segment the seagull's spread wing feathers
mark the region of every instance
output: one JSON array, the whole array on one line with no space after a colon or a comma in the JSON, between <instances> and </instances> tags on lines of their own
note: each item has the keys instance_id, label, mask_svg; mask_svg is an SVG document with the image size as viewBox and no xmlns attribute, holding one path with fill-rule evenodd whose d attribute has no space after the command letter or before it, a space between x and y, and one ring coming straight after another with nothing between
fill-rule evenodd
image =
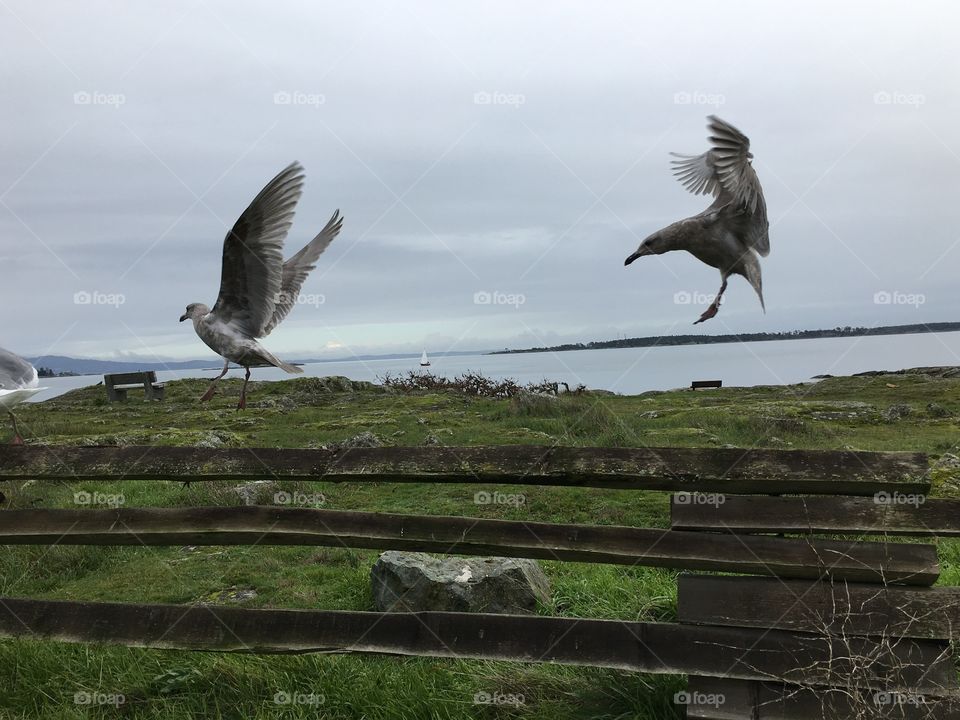
<instances>
[{"instance_id":1,"label":"seagull's spread wing feathers","mask_svg":"<svg viewBox=\"0 0 960 720\"><path fill-rule=\"evenodd\" d=\"M735 127L715 116L710 116L708 128L712 133L709 138L712 148L703 154L695 156L672 154L680 159L672 161L675 176L689 190L695 194L710 194L716 196L721 205L732 204L734 211L755 215L751 220L746 236L747 243L762 256L769 254L768 226L765 201L759 179L751 163L750 144L749 139Z\"/></svg>"},{"instance_id":2,"label":"seagull's spread wing feathers","mask_svg":"<svg viewBox=\"0 0 960 720\"><path fill-rule=\"evenodd\" d=\"M670 161L674 166L674 174L683 185L691 192L696 195L703 194L717 195L721 188L713 165L710 151L699 155L685 155L677 153L670 154L681 159Z\"/></svg>"},{"instance_id":3,"label":"seagull's spread wing feathers","mask_svg":"<svg viewBox=\"0 0 960 720\"><path fill-rule=\"evenodd\" d=\"M264 329L263 336L269 334L289 313L296 303L298 295L309 273L315 269L315 265L320 256L340 232L343 221L337 210L320 233L309 243L291 258L284 263L282 270L281 290L272 317Z\"/></svg>"},{"instance_id":4,"label":"seagull's spread wing feathers","mask_svg":"<svg viewBox=\"0 0 960 720\"><path fill-rule=\"evenodd\" d=\"M13 353L0 348L0 391L9 391L33 388L38 385L38 376L34 367L27 361Z\"/></svg>"},{"instance_id":5,"label":"seagull's spread wing feathers","mask_svg":"<svg viewBox=\"0 0 960 720\"><path fill-rule=\"evenodd\" d=\"M282 252L284 240L291 225L296 205L301 195L305 173L299 163L294 162L268 183L243 213L225 238L220 292L212 313L250 337L262 337L270 326L281 290L283 270Z\"/></svg>"}]
</instances>

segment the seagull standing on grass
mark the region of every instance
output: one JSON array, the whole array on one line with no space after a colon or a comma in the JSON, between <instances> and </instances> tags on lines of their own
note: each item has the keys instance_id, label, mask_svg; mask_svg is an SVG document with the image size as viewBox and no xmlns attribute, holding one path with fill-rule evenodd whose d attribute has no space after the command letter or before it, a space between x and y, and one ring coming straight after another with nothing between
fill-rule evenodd
<instances>
[{"instance_id":1,"label":"seagull standing on grass","mask_svg":"<svg viewBox=\"0 0 960 720\"><path fill-rule=\"evenodd\" d=\"M289 373L302 373L301 369L280 360L258 343L257 338L265 337L286 317L296 303L301 287L320 256L340 231L343 222L338 209L320 233L289 260L283 261L283 247L304 182L304 172L300 163L294 162L268 183L247 208L227 235L224 242L220 293L212 310L202 303L189 304L179 321L191 319L197 334L205 344L225 359L223 370L211 383L201 400L206 401L213 396L217 383L227 372L231 361L245 368L245 379L237 409L244 409L251 366L273 365Z\"/></svg>"},{"instance_id":2,"label":"seagull standing on grass","mask_svg":"<svg viewBox=\"0 0 960 720\"><path fill-rule=\"evenodd\" d=\"M22 358L10 352L0 348L0 408L8 413L12 421L14 434L11 445L23 445L23 439L18 430L17 421L12 409L44 389L39 386L39 380L37 372L31 364Z\"/></svg>"},{"instance_id":3,"label":"seagull standing on grass","mask_svg":"<svg viewBox=\"0 0 960 720\"><path fill-rule=\"evenodd\" d=\"M720 270L722 283L716 298L694 324L703 322L717 315L729 275L738 274L746 278L756 292L765 311L759 256L766 257L769 253L768 218L761 185L751 163L753 155L749 150L749 139L732 125L714 116L709 116L711 149L700 155L693 156L670 153L681 159L672 161L675 167L674 173L685 187L695 194L712 194L715 198L713 204L700 214L676 222L650 235L623 263L628 265L638 258L648 255L657 255L674 250L686 250L703 262Z\"/></svg>"}]
</instances>

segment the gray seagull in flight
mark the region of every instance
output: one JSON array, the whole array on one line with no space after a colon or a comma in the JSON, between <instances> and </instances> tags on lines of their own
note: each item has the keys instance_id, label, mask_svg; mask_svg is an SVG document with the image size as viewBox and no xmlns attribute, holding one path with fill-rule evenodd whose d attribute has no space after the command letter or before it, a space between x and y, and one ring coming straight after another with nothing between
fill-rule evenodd
<instances>
[{"instance_id":1,"label":"gray seagull in flight","mask_svg":"<svg viewBox=\"0 0 960 720\"><path fill-rule=\"evenodd\" d=\"M23 439L19 432L16 418L12 409L44 389L39 386L39 379L36 369L27 361L13 353L0 348L0 408L8 413L12 422L14 434L11 444L18 445L23 445Z\"/></svg>"},{"instance_id":2,"label":"gray seagull in flight","mask_svg":"<svg viewBox=\"0 0 960 720\"><path fill-rule=\"evenodd\" d=\"M694 324L704 322L717 314L730 274L744 276L755 290L765 312L759 256L765 257L769 254L768 217L761 185L752 164L749 139L735 127L715 116L709 116L711 149L698 156L671 154L680 159L672 161L674 173L683 185L694 194L711 194L715 200L705 211L667 226L646 238L624 264L629 265L638 258L678 250L686 250L703 262L719 270L723 281L715 299Z\"/></svg>"},{"instance_id":3,"label":"gray seagull in flight","mask_svg":"<svg viewBox=\"0 0 960 720\"><path fill-rule=\"evenodd\" d=\"M301 369L280 360L256 341L265 337L287 316L296 303L301 287L320 256L341 230L342 220L337 210L320 233L289 260L283 261L283 246L303 187L304 173L302 166L295 161L267 184L242 214L224 240L220 292L213 309L201 303L189 304L179 321L191 319L197 334L205 344L225 359L223 370L210 384L200 401L207 401L213 396L217 382L228 372L230 361L245 368L245 379L237 409L246 408L246 392L252 367L271 365L290 373L302 373Z\"/></svg>"}]
</instances>

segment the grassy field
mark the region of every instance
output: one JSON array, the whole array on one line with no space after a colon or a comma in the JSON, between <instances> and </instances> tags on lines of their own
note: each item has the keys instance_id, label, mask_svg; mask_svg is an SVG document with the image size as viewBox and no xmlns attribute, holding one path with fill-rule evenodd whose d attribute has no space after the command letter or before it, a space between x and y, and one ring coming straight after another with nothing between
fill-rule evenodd
<instances>
[{"instance_id":1,"label":"grassy field","mask_svg":"<svg viewBox=\"0 0 960 720\"><path fill-rule=\"evenodd\" d=\"M352 442L410 445L560 444L580 446L642 446L815 448L926 451L933 457L935 495L959 496L960 379L909 374L854 378L833 378L809 385L661 392L625 397L602 394L495 400L446 393L402 394L377 386L328 377L253 385L247 412L234 412L240 382L228 381L213 402L200 406L201 380L170 383L163 403L106 404L102 387L86 388L20 411L21 427L31 443L235 447L319 447ZM534 719L632 718L654 720L683 717L673 698L685 679L603 670L486 662L339 656L261 657L75 646L26 641L0 641L0 718L289 718L398 719L502 717ZM369 572L377 553L344 549L253 547L145 548L6 546L0 556L0 595L42 598L188 603L225 602L250 607L371 609ZM476 486L285 483L262 490L257 502L270 503L276 490L322 493L327 508L663 527L669 523L667 494L526 487L522 506L475 505ZM668 621L676 615L675 573L668 570L544 562L554 596L544 615ZM81 491L120 495L125 506L242 505L233 483L200 483L184 489L179 483L0 483L7 502L0 508L75 507L74 494ZM960 585L960 542L939 541L943 584ZM474 705L476 693L523 695L522 705ZM277 703L278 692L301 700L293 705ZM94 693L100 705L77 704Z\"/></svg>"}]
</instances>

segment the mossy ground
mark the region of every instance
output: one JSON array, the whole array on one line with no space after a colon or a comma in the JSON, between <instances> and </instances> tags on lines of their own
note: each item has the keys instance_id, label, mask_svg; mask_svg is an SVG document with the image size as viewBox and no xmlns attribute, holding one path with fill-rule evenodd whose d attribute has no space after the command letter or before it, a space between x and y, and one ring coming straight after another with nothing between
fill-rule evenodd
<instances>
[{"instance_id":1,"label":"mossy ground","mask_svg":"<svg viewBox=\"0 0 960 720\"><path fill-rule=\"evenodd\" d=\"M107 404L101 387L86 388L20 411L21 427L32 443L231 446L236 447L320 447L371 433L387 445L565 444L579 446L715 446L926 451L935 462L935 494L956 495L960 473L949 461L960 440L960 380L917 375L829 379L809 385L661 392L625 397L589 393L581 396L492 400L450 393L400 394L373 385L312 378L253 385L247 413L234 411L240 382L227 381L211 404L198 404L203 381L171 382L164 402ZM485 662L314 655L295 657L227 655L76 646L20 640L0 643L0 717L267 718L445 718L510 717L530 719L631 718L658 720L683 717L672 696L684 686L682 677L640 675L608 670ZM187 603L257 593L236 602L246 607L370 609L369 573L377 553L340 548L216 547L179 548L7 546L0 557L0 595L45 598ZM264 490L258 502L271 502L275 489L322 494L326 508L662 527L668 525L668 496L662 493L531 487L497 489L526 496L522 506L474 504L477 486L357 483L285 483ZM541 612L554 615L642 620L670 620L676 615L675 573L668 570L544 562L553 585L553 602ZM122 493L125 506L241 505L233 483L85 483L0 483L9 507L74 507L74 492ZM960 542L938 541L944 584L960 585ZM475 693L522 694L525 703L516 707L474 705ZM123 705L84 706L73 702L76 692L125 696ZM276 704L277 693L319 698L320 704ZM907 405L911 410L897 421L884 418L892 405Z\"/></svg>"}]
</instances>

